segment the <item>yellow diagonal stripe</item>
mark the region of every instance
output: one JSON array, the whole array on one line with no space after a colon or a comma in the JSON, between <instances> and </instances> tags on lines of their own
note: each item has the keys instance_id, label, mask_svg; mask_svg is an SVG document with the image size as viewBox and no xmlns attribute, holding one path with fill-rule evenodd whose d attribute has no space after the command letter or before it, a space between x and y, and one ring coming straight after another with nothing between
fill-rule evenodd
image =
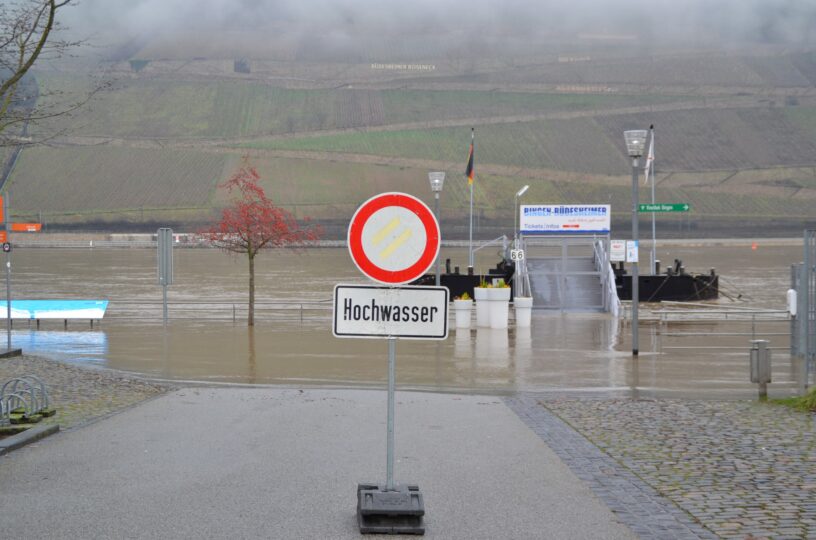
<instances>
[{"instance_id":1,"label":"yellow diagonal stripe","mask_svg":"<svg viewBox=\"0 0 816 540\"><path fill-rule=\"evenodd\" d=\"M380 254L381 259L385 259L390 256L393 252L407 240L411 237L412 233L411 229L406 229L405 231L386 247Z\"/></svg>"},{"instance_id":2,"label":"yellow diagonal stripe","mask_svg":"<svg viewBox=\"0 0 816 540\"><path fill-rule=\"evenodd\" d=\"M373 244L376 245L380 244L386 236L396 228L400 223L400 218L394 218L380 231L372 238Z\"/></svg>"}]
</instances>

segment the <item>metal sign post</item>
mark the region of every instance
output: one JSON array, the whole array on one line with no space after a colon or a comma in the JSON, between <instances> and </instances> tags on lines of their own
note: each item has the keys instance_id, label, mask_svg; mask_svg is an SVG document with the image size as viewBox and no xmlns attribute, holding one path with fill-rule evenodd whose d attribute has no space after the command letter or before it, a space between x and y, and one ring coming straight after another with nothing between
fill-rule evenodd
<instances>
[{"instance_id":1,"label":"metal sign post","mask_svg":"<svg viewBox=\"0 0 816 540\"><path fill-rule=\"evenodd\" d=\"M631 288L632 292L632 356L638 356L639 352L639 342L638 329L639 291L638 253L639 243L639 218L637 210L639 197L638 192L638 157L633 157L632 164L632 194L633 198L632 215L632 233L633 251L631 261L629 254L626 259L631 262L632 282Z\"/></svg>"},{"instance_id":2,"label":"metal sign post","mask_svg":"<svg viewBox=\"0 0 816 540\"><path fill-rule=\"evenodd\" d=\"M10 242L7 251L4 244L4 250L6 254L6 285L7 301L6 305L7 311L7 350L11 350L12 344L11 291L10 277L11 269L11 264L10 259L11 255ZM9 225L8 218L9 214L8 209L8 193L2 199L3 223L5 239L2 241L5 243L9 241L8 237Z\"/></svg>"},{"instance_id":3,"label":"metal sign post","mask_svg":"<svg viewBox=\"0 0 816 540\"><path fill-rule=\"evenodd\" d=\"M354 214L348 229L349 252L355 264L364 275L387 286L339 285L335 287L333 311L333 333L336 337L355 338L379 338L388 340L388 382L386 484L357 484L357 515L360 533L424 534L424 501L417 485L396 484L394 479L395 431L395 371L397 338L414 339L447 339L449 291L446 287L418 287L400 286L415 280L429 269L437 259L441 240L437 218L424 203L415 197L402 193L384 193L365 201Z\"/></svg>"},{"instance_id":4,"label":"metal sign post","mask_svg":"<svg viewBox=\"0 0 816 540\"><path fill-rule=\"evenodd\" d=\"M394 491L394 455L395 439L394 428L395 406L395 386L396 338L388 337L388 400L387 423L387 458L386 491Z\"/></svg>"},{"instance_id":5,"label":"metal sign post","mask_svg":"<svg viewBox=\"0 0 816 540\"><path fill-rule=\"evenodd\" d=\"M167 287L173 283L173 231L169 228L160 228L157 233L158 263L158 280L163 290L163 322L166 326L168 319L167 292Z\"/></svg>"}]
</instances>

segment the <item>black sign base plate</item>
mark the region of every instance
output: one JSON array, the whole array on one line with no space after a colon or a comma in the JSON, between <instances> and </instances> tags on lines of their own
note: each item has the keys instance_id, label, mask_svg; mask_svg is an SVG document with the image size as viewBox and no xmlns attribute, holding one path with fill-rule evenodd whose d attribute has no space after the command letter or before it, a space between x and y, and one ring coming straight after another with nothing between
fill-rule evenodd
<instances>
[{"instance_id":1,"label":"black sign base plate","mask_svg":"<svg viewBox=\"0 0 816 540\"><path fill-rule=\"evenodd\" d=\"M391 491L385 490L385 485L379 484L358 484L357 493L358 498L357 515L361 534L410 534L423 535L425 531L423 520L424 512L424 501L418 486L401 484L396 486Z\"/></svg>"}]
</instances>

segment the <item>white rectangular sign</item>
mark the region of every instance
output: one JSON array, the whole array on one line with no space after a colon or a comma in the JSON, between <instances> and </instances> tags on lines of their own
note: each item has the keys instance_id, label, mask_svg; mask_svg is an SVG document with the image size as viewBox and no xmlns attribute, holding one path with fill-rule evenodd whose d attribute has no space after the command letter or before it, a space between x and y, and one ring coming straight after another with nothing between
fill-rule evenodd
<instances>
[{"instance_id":1,"label":"white rectangular sign","mask_svg":"<svg viewBox=\"0 0 816 540\"><path fill-rule=\"evenodd\" d=\"M624 262L634 263L638 262L639 254L639 245L638 241L626 241L626 261Z\"/></svg>"},{"instance_id":2,"label":"white rectangular sign","mask_svg":"<svg viewBox=\"0 0 816 540\"><path fill-rule=\"evenodd\" d=\"M610 262L618 262L625 261L626 253L626 242L623 240L610 240Z\"/></svg>"},{"instance_id":3,"label":"white rectangular sign","mask_svg":"<svg viewBox=\"0 0 816 540\"><path fill-rule=\"evenodd\" d=\"M356 338L390 338L444 340L448 334L448 316L449 290L445 287L428 287L408 286L394 287L359 285L336 285L334 291L333 316L333 335L337 337Z\"/></svg>"},{"instance_id":4,"label":"white rectangular sign","mask_svg":"<svg viewBox=\"0 0 816 540\"><path fill-rule=\"evenodd\" d=\"M611 205L597 204L599 205L522 205L520 211L520 219L519 228L521 233L526 234L608 234L611 226Z\"/></svg>"}]
</instances>

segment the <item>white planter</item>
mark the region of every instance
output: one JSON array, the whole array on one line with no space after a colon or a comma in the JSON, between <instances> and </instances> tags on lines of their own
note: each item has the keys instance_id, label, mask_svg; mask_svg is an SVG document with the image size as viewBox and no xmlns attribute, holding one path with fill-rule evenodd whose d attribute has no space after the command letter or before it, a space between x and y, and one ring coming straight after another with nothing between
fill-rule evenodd
<instances>
[{"instance_id":1,"label":"white planter","mask_svg":"<svg viewBox=\"0 0 816 540\"><path fill-rule=\"evenodd\" d=\"M532 297L515 297L513 301L515 310L516 327L529 327L531 324L531 314L533 302Z\"/></svg>"},{"instance_id":2,"label":"white planter","mask_svg":"<svg viewBox=\"0 0 816 540\"><path fill-rule=\"evenodd\" d=\"M464 300L460 299L454 299L455 323L455 327L458 328L469 329L471 326L471 316L473 300L469 299Z\"/></svg>"},{"instance_id":3,"label":"white planter","mask_svg":"<svg viewBox=\"0 0 816 540\"><path fill-rule=\"evenodd\" d=\"M488 298L487 294L489 289L481 287L474 287L474 298L476 305L476 323L477 327L489 327L490 325L489 319Z\"/></svg>"},{"instance_id":4,"label":"white planter","mask_svg":"<svg viewBox=\"0 0 816 540\"><path fill-rule=\"evenodd\" d=\"M509 302L511 290L508 286L507 288L491 288L487 290L488 294L489 318L489 327L495 329L506 329L508 326Z\"/></svg>"}]
</instances>

